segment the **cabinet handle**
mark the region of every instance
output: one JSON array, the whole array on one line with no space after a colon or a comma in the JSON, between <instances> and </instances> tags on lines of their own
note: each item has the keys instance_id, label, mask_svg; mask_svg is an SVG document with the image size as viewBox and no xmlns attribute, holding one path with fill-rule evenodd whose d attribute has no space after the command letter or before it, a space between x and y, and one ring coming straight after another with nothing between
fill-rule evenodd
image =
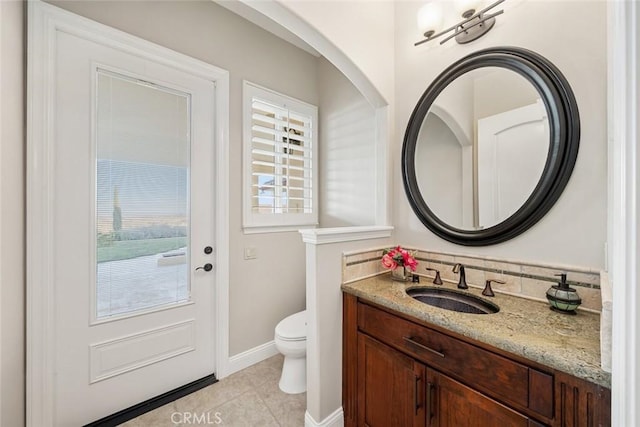
<instances>
[{"instance_id":1,"label":"cabinet handle","mask_svg":"<svg viewBox=\"0 0 640 427\"><path fill-rule=\"evenodd\" d=\"M415 375L414 390L414 402L415 414L417 415L420 407L419 396L418 398L419 391L419 387L418 385L421 379L421 376Z\"/></svg>"},{"instance_id":2,"label":"cabinet handle","mask_svg":"<svg viewBox=\"0 0 640 427\"><path fill-rule=\"evenodd\" d=\"M427 351L440 357L445 358L445 354L440 351L435 350L424 345L416 341L411 337L403 337L404 340L413 345Z\"/></svg>"},{"instance_id":3,"label":"cabinet handle","mask_svg":"<svg viewBox=\"0 0 640 427\"><path fill-rule=\"evenodd\" d=\"M434 388L434 384L430 382L427 382L427 400L426 404L427 416L427 425L431 425L431 420L433 417L433 405L434 407L432 400L432 389Z\"/></svg>"}]
</instances>

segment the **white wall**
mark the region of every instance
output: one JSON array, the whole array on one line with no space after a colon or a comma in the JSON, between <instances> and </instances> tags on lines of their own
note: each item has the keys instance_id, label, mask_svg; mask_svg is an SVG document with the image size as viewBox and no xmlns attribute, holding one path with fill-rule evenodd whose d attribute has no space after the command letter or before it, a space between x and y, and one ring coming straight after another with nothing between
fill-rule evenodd
<instances>
[{"instance_id":1,"label":"white wall","mask_svg":"<svg viewBox=\"0 0 640 427\"><path fill-rule=\"evenodd\" d=\"M242 80L245 79L318 106L317 75L317 58L287 43L210 1L160 1L156 2L104 1L77 2L51 1L51 3L81 15L220 67L230 72L230 214L230 280L229 287L230 297L229 354L234 355L273 340L274 326L283 318L305 307L305 293L304 246L297 232L244 235L241 228L241 180L242 151L241 147L242 123ZM244 261L244 247L256 247L257 259Z\"/></svg>"},{"instance_id":2,"label":"white wall","mask_svg":"<svg viewBox=\"0 0 640 427\"><path fill-rule=\"evenodd\" d=\"M497 70L484 74L475 79L473 83L474 114L473 121L520 107L535 103L540 96L536 90L525 78L510 70L498 69ZM495 90L500 87L500 91ZM491 99L491 103L486 101Z\"/></svg>"},{"instance_id":3,"label":"white wall","mask_svg":"<svg viewBox=\"0 0 640 427\"><path fill-rule=\"evenodd\" d=\"M473 144L474 138L474 103L470 102L465 102L473 92L474 88L474 78L468 78L469 74L458 79L448 85L438 96L433 106L447 113L449 117L463 132L466 140L460 142L462 145ZM423 134L421 138L426 138ZM448 121L448 125L452 124Z\"/></svg>"},{"instance_id":4,"label":"white wall","mask_svg":"<svg viewBox=\"0 0 640 427\"><path fill-rule=\"evenodd\" d=\"M0 201L0 404L0 426L19 426L24 424L25 369L24 358L25 333L24 324L24 285L25 281L24 254L24 160L25 156L24 109L23 97L24 93L24 3L20 1L0 1L0 8Z\"/></svg>"},{"instance_id":5,"label":"white wall","mask_svg":"<svg viewBox=\"0 0 640 427\"><path fill-rule=\"evenodd\" d=\"M502 4L505 13L498 17L494 29L478 41L463 45L450 41L443 45L433 41L414 48L413 43L420 38L414 22L420 2L397 2L395 10L396 47L395 54L396 104L396 132L394 144L394 190L395 200L394 222L397 240L406 244L440 250L535 261L560 263L597 268L604 268L604 245L606 238L607 197L606 72L606 4L602 1L534 1L512 0ZM452 62L482 48L505 45L523 47L540 53L556 65L568 80L576 96L581 119L581 135L580 150L572 177L558 202L542 220L522 235L502 244L479 248L463 247L446 242L429 232L417 219L408 204L400 177L400 154L402 138L414 105L432 80ZM572 31L576 28L588 28L588 31Z\"/></svg>"},{"instance_id":6,"label":"white wall","mask_svg":"<svg viewBox=\"0 0 640 427\"><path fill-rule=\"evenodd\" d=\"M391 229L385 237L373 238L366 238L356 241L340 241L341 229L317 231L333 231L337 234L325 236L320 235L313 236L313 229L306 234L304 238L318 238L315 243L310 242L306 244L307 281L307 312L309 320L307 335L307 416L311 417L314 422L305 425L340 425L326 422L342 408L342 297L341 286L343 273L342 268L343 253L359 250L389 246L393 243L389 236ZM360 231L355 227L348 233L352 236L359 234L366 235L368 231ZM330 237L323 243L323 237Z\"/></svg>"},{"instance_id":7,"label":"white wall","mask_svg":"<svg viewBox=\"0 0 640 427\"><path fill-rule=\"evenodd\" d=\"M424 122L416 146L416 178L418 186L425 199L436 201L429 205L435 215L458 228L464 227L463 218L463 206L470 205L472 201L468 200L463 204L463 194L472 195L469 191L463 191L464 182L463 177L463 147L449 127L435 114L428 113ZM428 137L423 129L428 129ZM441 164L446 164L447 168L442 168Z\"/></svg>"},{"instance_id":8,"label":"white wall","mask_svg":"<svg viewBox=\"0 0 640 427\"><path fill-rule=\"evenodd\" d=\"M328 2L321 0L278 0L284 5L315 28L340 49L361 69L386 100L388 104L393 104L394 94L394 66L392 61L394 46L394 23L393 19L394 7L394 1L358 0L345 0Z\"/></svg>"},{"instance_id":9,"label":"white wall","mask_svg":"<svg viewBox=\"0 0 640 427\"><path fill-rule=\"evenodd\" d=\"M320 148L320 227L329 227L364 225L374 225L376 221L376 168L371 166L376 163L376 153L372 146L376 136L375 110L347 79L344 75L324 58L318 58L319 118Z\"/></svg>"}]
</instances>

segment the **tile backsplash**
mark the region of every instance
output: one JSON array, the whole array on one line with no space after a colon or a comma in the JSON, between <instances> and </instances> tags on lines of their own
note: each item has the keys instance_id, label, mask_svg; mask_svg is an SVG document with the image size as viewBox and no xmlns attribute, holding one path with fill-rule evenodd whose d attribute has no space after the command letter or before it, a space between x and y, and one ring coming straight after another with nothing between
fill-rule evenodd
<instances>
[{"instance_id":1,"label":"tile backsplash","mask_svg":"<svg viewBox=\"0 0 640 427\"><path fill-rule=\"evenodd\" d=\"M382 266L381 261L383 253L383 248L377 248L368 250L355 252L343 253L343 283L347 283L382 274L388 271Z\"/></svg>"},{"instance_id":2,"label":"tile backsplash","mask_svg":"<svg viewBox=\"0 0 640 427\"><path fill-rule=\"evenodd\" d=\"M431 268L439 271L443 282L457 283L459 275L452 272L454 264L460 263L465 266L467 283L471 286L484 287L485 280L492 279L503 281L506 284L492 283L492 289L496 291L546 302L545 293L550 286L557 283L560 279L556 274L567 273L567 283L576 290L582 299L581 309L601 312L600 271L580 267L535 263L524 261L499 259L491 257L474 256L430 251L412 248L406 248L415 252L418 265L416 273L420 275L422 284L430 284L436 273L425 268ZM347 283L388 272L381 266L382 248L375 248L363 251L343 253L343 282Z\"/></svg>"}]
</instances>

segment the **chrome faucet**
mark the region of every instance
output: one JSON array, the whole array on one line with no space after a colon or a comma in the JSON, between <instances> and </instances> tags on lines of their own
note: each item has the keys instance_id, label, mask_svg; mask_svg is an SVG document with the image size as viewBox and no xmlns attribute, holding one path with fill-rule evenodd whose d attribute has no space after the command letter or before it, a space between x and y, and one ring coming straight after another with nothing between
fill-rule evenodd
<instances>
[{"instance_id":1,"label":"chrome faucet","mask_svg":"<svg viewBox=\"0 0 640 427\"><path fill-rule=\"evenodd\" d=\"M468 289L468 286L466 282L465 266L460 263L456 263L458 264L455 264L452 271L455 273L459 273L460 274L459 281L457 287L460 289Z\"/></svg>"}]
</instances>

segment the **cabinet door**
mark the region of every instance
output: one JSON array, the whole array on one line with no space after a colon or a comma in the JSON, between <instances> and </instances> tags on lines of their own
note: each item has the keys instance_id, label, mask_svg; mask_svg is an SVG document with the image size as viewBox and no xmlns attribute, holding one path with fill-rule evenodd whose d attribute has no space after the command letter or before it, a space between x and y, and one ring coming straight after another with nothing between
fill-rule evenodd
<instances>
[{"instance_id":1,"label":"cabinet door","mask_svg":"<svg viewBox=\"0 0 640 427\"><path fill-rule=\"evenodd\" d=\"M358 396L358 426L379 427L425 427L425 388L426 368L411 358L363 334L358 334L358 374L357 378Z\"/></svg>"},{"instance_id":2,"label":"cabinet door","mask_svg":"<svg viewBox=\"0 0 640 427\"><path fill-rule=\"evenodd\" d=\"M428 368L427 375L427 426L434 427L526 427L530 425L527 417L444 375Z\"/></svg>"},{"instance_id":3,"label":"cabinet door","mask_svg":"<svg viewBox=\"0 0 640 427\"><path fill-rule=\"evenodd\" d=\"M556 384L557 412L558 426L588 426L607 427L611 425L611 393L609 389L587 382L563 373L558 373Z\"/></svg>"}]
</instances>

